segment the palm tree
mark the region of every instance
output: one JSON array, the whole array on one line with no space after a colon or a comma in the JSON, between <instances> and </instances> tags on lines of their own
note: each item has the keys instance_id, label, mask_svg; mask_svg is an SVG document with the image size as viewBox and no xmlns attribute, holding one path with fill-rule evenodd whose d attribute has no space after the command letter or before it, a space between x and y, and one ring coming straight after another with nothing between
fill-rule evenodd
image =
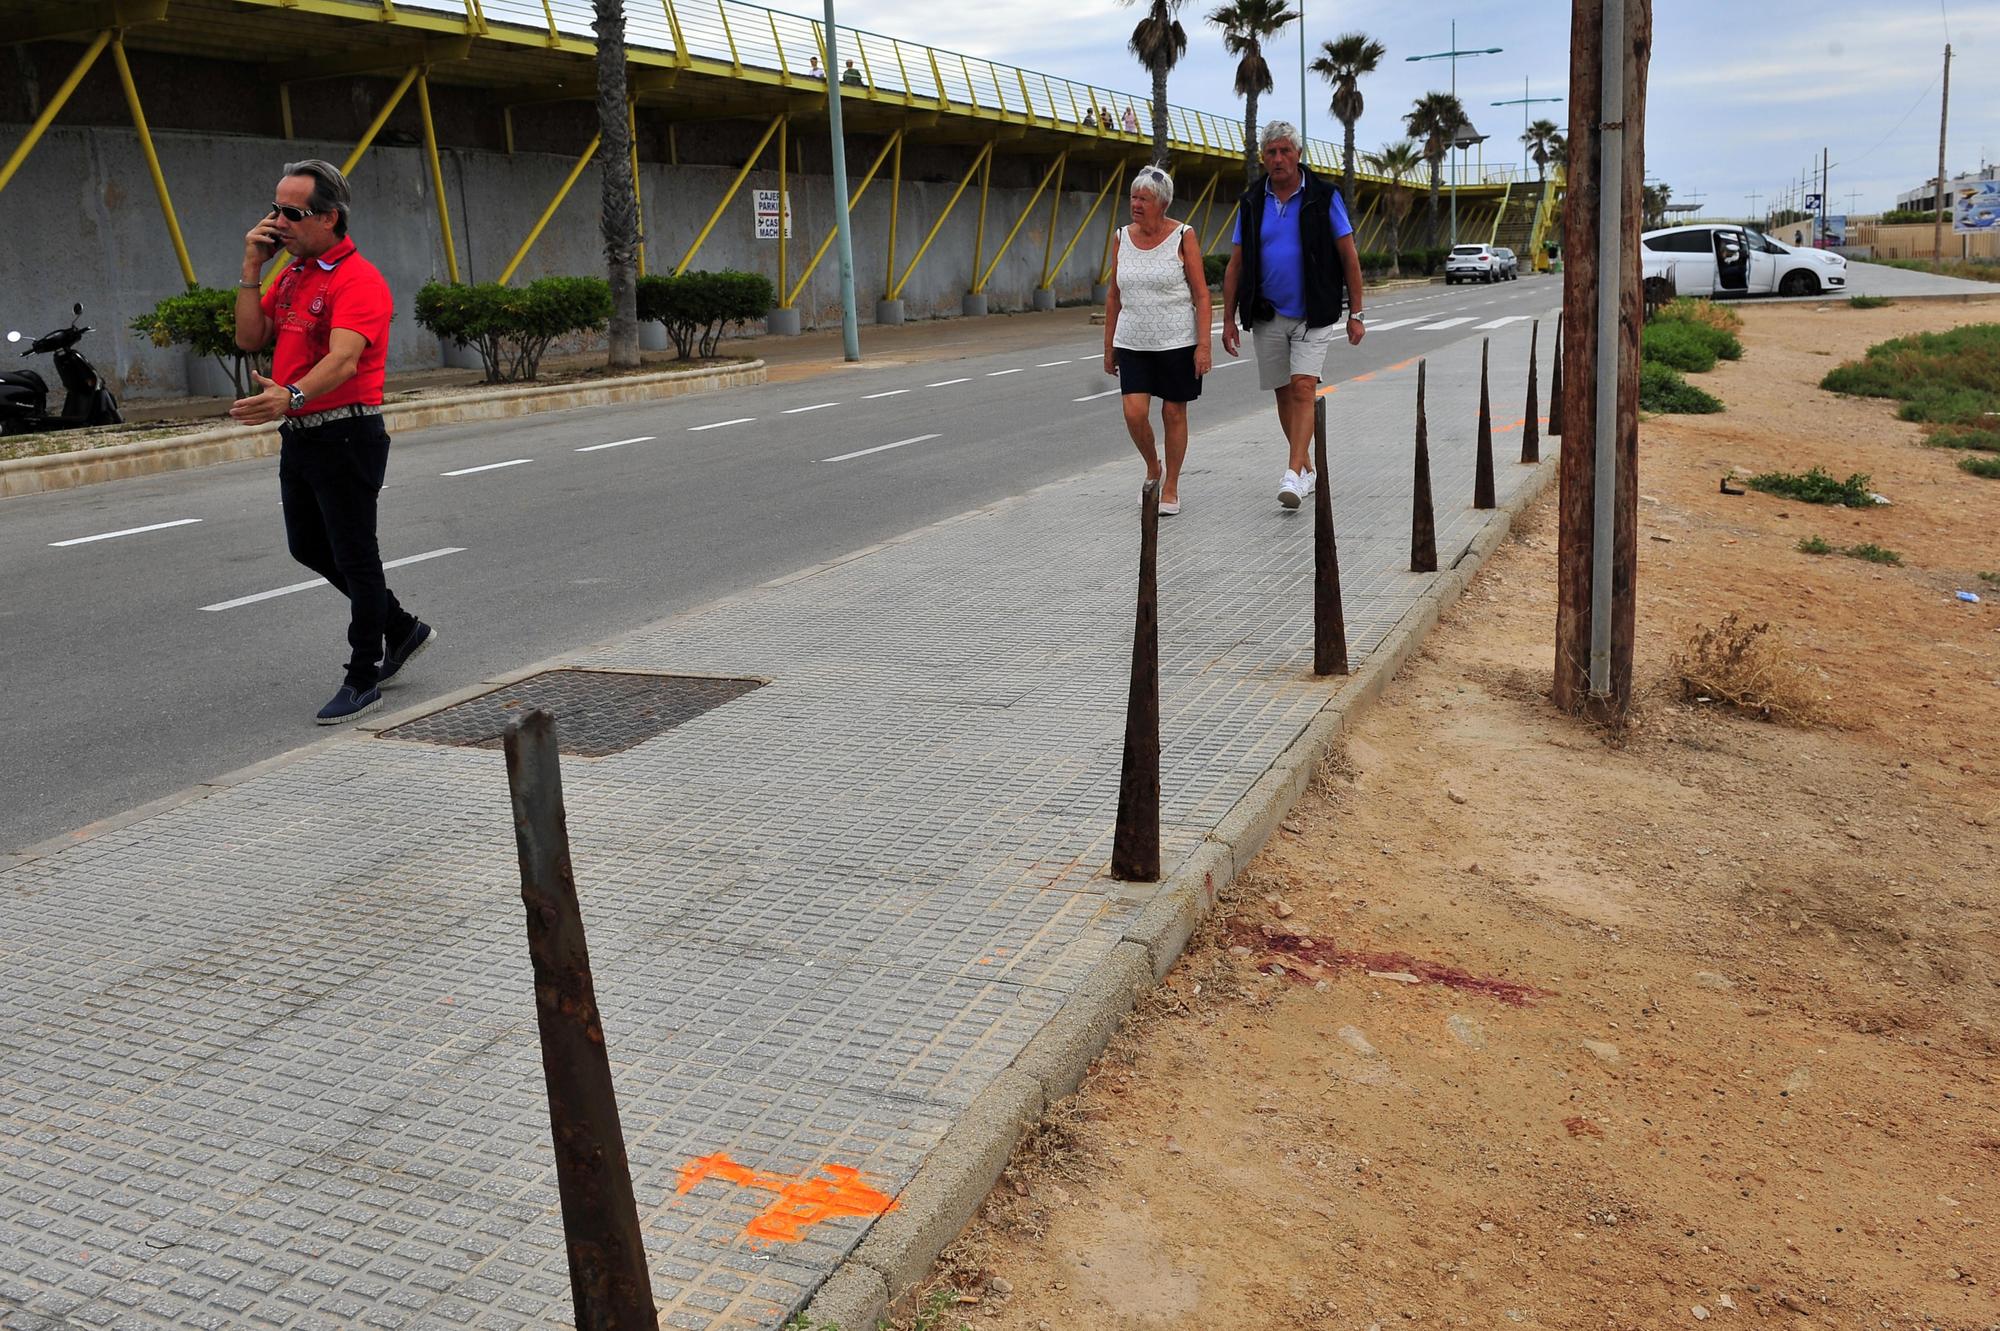
<instances>
[{"instance_id":1,"label":"palm tree","mask_svg":"<svg viewBox=\"0 0 2000 1331\"><path fill-rule=\"evenodd\" d=\"M1246 182L1255 180L1258 171L1257 110L1259 95L1273 89L1271 70L1262 53L1262 44L1300 16L1282 0L1234 0L1208 13L1207 22L1222 29L1227 52L1239 57L1234 84L1235 92L1245 99L1245 154Z\"/></svg>"},{"instance_id":2,"label":"palm tree","mask_svg":"<svg viewBox=\"0 0 2000 1331\"><path fill-rule=\"evenodd\" d=\"M1459 126L1468 120L1463 105L1455 95L1443 92L1430 92L1417 99L1404 118L1406 134L1422 141L1421 157L1430 165L1430 179L1425 248L1434 248L1436 244L1439 200L1443 165Z\"/></svg>"},{"instance_id":3,"label":"palm tree","mask_svg":"<svg viewBox=\"0 0 2000 1331\"><path fill-rule=\"evenodd\" d=\"M593 27L596 38L597 111L600 126L601 224L612 304L608 330L608 368L633 369L640 365L636 295L636 274L640 224L628 123L625 27L622 0L596 0Z\"/></svg>"},{"instance_id":4,"label":"palm tree","mask_svg":"<svg viewBox=\"0 0 2000 1331\"><path fill-rule=\"evenodd\" d=\"M1533 122L1520 138L1538 167L1538 183L1545 183L1548 165L1553 161L1557 143L1561 142L1563 135L1554 121L1549 119L1538 119Z\"/></svg>"},{"instance_id":5,"label":"palm tree","mask_svg":"<svg viewBox=\"0 0 2000 1331\"><path fill-rule=\"evenodd\" d=\"M1390 277L1400 277L1400 232L1413 202L1409 188L1403 183L1405 178L1416 171L1424 160L1421 150L1412 140L1405 139L1387 144L1377 153L1369 155L1368 162L1373 170L1388 177L1390 182L1385 191L1384 200L1390 223L1388 242L1391 261Z\"/></svg>"},{"instance_id":6,"label":"palm tree","mask_svg":"<svg viewBox=\"0 0 2000 1331\"><path fill-rule=\"evenodd\" d=\"M1154 145L1152 164L1162 169L1167 167L1171 157L1167 108L1167 73L1187 50L1186 33L1175 15L1185 0L1119 0L1123 4L1146 4L1146 10L1128 42L1128 50L1151 72L1153 92L1151 112Z\"/></svg>"},{"instance_id":7,"label":"palm tree","mask_svg":"<svg viewBox=\"0 0 2000 1331\"><path fill-rule=\"evenodd\" d=\"M1667 207L1671 198L1671 187L1665 184L1642 186L1642 200L1643 226L1649 230L1664 226Z\"/></svg>"},{"instance_id":8,"label":"palm tree","mask_svg":"<svg viewBox=\"0 0 2000 1331\"><path fill-rule=\"evenodd\" d=\"M1331 111L1344 127L1344 198L1351 209L1355 204L1355 127L1364 110L1364 100L1358 86L1359 77L1376 71L1386 54L1385 46L1360 32L1349 32L1332 41L1322 42L1322 54L1312 62L1310 69L1332 84Z\"/></svg>"}]
</instances>

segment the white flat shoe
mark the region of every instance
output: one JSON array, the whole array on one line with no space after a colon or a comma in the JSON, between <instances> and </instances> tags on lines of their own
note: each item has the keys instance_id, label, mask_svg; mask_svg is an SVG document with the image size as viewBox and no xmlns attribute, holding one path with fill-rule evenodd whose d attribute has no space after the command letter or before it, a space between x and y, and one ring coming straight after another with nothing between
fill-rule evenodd
<instances>
[{"instance_id":1,"label":"white flat shoe","mask_svg":"<svg viewBox=\"0 0 2000 1331\"><path fill-rule=\"evenodd\" d=\"M1180 511L1180 502L1161 502L1158 506L1158 513L1162 516L1168 516L1177 515Z\"/></svg>"}]
</instances>

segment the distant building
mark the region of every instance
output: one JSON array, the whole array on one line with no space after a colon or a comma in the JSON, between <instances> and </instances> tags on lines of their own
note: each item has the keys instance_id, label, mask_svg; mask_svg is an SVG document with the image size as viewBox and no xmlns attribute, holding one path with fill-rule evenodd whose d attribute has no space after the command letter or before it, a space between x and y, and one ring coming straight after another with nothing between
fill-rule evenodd
<instances>
[{"instance_id":1,"label":"distant building","mask_svg":"<svg viewBox=\"0 0 2000 1331\"><path fill-rule=\"evenodd\" d=\"M1935 181L1932 181L1897 196L1896 208L1904 210L1934 210L1940 206ZM1951 186L1982 181L1990 181L2000 178L2000 164L1987 164L1977 173L1961 173L1950 181Z\"/></svg>"}]
</instances>

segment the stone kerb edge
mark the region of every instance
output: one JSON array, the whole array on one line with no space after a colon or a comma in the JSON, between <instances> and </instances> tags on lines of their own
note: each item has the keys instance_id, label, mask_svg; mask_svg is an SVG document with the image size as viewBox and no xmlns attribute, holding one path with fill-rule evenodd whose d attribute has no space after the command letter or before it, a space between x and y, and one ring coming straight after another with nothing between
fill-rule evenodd
<instances>
[{"instance_id":1,"label":"stone kerb edge","mask_svg":"<svg viewBox=\"0 0 2000 1331\"><path fill-rule=\"evenodd\" d=\"M1361 708L1376 700L1530 505L1538 501L1556 475L1558 456L1553 453L1543 460L1470 543L1466 553L1426 589L1361 665L1192 855L1162 884L1110 955L1098 963L1008 1068L974 1098L898 1197L898 1209L877 1220L855 1250L814 1293L802 1316L815 1330L872 1331L894 1302L923 1280L938 1256L963 1230L998 1179L1015 1146L1051 1106L1072 1093L1144 992L1167 974L1220 894L1256 855L1305 790L1318 767Z\"/></svg>"},{"instance_id":2,"label":"stone kerb edge","mask_svg":"<svg viewBox=\"0 0 2000 1331\"><path fill-rule=\"evenodd\" d=\"M385 425L393 432L443 425L512 418L540 412L652 400L765 383L766 362L756 360L743 364L661 372L596 383L536 385L481 390L444 399L387 404L382 412ZM228 426L167 438L109 445L102 448L0 460L0 498L50 492L102 482L272 456L278 452L279 432L273 427L251 429Z\"/></svg>"}]
</instances>

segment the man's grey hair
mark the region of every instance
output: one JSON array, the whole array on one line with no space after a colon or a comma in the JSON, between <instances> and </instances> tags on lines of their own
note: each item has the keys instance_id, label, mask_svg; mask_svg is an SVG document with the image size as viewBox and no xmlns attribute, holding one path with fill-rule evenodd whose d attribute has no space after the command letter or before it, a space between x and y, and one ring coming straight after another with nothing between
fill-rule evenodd
<instances>
[{"instance_id":1,"label":"man's grey hair","mask_svg":"<svg viewBox=\"0 0 2000 1331\"><path fill-rule=\"evenodd\" d=\"M1173 180L1167 172L1157 166L1147 166L1139 169L1134 176L1131 192L1147 192L1154 196L1163 210L1170 206L1175 193Z\"/></svg>"},{"instance_id":2,"label":"man's grey hair","mask_svg":"<svg viewBox=\"0 0 2000 1331\"><path fill-rule=\"evenodd\" d=\"M1275 142L1287 140L1303 158L1304 146L1302 137L1296 126L1290 122L1280 119L1273 119L1264 125L1259 138L1259 146L1260 152Z\"/></svg>"},{"instance_id":3,"label":"man's grey hair","mask_svg":"<svg viewBox=\"0 0 2000 1331\"><path fill-rule=\"evenodd\" d=\"M333 212L337 214L334 229L336 237L343 238L347 235L351 194L347 179L339 168L326 161L318 159L307 159L287 164L284 169L285 177L302 176L314 181L309 203L314 213Z\"/></svg>"}]
</instances>

